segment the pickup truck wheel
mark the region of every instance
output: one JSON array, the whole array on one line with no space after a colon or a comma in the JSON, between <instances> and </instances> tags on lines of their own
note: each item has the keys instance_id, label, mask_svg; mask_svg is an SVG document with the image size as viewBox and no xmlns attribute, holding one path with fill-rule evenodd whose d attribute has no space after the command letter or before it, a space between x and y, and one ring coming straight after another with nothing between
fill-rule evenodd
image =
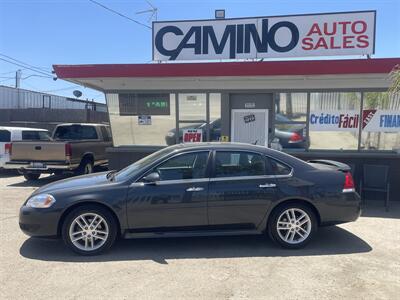
<instances>
[{"instance_id":1,"label":"pickup truck wheel","mask_svg":"<svg viewBox=\"0 0 400 300\"><path fill-rule=\"evenodd\" d=\"M93 162L89 160L86 160L82 161L78 169L77 170L77 175L82 175L89 174L93 173Z\"/></svg>"},{"instance_id":2,"label":"pickup truck wheel","mask_svg":"<svg viewBox=\"0 0 400 300\"><path fill-rule=\"evenodd\" d=\"M22 175L24 176L24 178L28 181L33 181L38 180L41 175L42 174L30 173L26 173Z\"/></svg>"}]
</instances>

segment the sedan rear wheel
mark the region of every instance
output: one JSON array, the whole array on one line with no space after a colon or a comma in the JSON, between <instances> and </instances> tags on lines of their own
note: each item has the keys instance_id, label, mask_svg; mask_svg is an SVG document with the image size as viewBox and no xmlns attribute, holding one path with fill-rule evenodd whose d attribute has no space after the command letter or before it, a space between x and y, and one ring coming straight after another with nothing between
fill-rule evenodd
<instances>
[{"instance_id":1,"label":"sedan rear wheel","mask_svg":"<svg viewBox=\"0 0 400 300\"><path fill-rule=\"evenodd\" d=\"M113 217L109 211L101 207L89 205L87 206L79 207L70 213L65 220L62 232L63 238L68 247L79 254L86 255L96 255L110 248L114 242L116 237L116 223Z\"/></svg>"},{"instance_id":2,"label":"sedan rear wheel","mask_svg":"<svg viewBox=\"0 0 400 300\"><path fill-rule=\"evenodd\" d=\"M304 246L309 242L316 231L317 227L317 223L315 215L309 207L299 204L289 204L281 207L274 211L269 222L269 232L274 241L275 241L282 246L288 248L300 248Z\"/></svg>"}]
</instances>

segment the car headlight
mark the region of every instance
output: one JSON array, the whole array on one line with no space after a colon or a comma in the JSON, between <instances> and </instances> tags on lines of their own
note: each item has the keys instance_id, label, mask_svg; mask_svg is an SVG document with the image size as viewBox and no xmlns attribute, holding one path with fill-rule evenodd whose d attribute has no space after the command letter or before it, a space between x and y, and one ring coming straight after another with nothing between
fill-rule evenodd
<instances>
[{"instance_id":1,"label":"car headlight","mask_svg":"<svg viewBox=\"0 0 400 300\"><path fill-rule=\"evenodd\" d=\"M26 204L27 207L38 208L48 208L52 206L56 201L54 197L52 195L48 194L41 194L33 196L29 199L28 200Z\"/></svg>"},{"instance_id":2,"label":"car headlight","mask_svg":"<svg viewBox=\"0 0 400 300\"><path fill-rule=\"evenodd\" d=\"M168 132L167 135L168 137L172 137L176 135L175 134L174 132Z\"/></svg>"}]
</instances>

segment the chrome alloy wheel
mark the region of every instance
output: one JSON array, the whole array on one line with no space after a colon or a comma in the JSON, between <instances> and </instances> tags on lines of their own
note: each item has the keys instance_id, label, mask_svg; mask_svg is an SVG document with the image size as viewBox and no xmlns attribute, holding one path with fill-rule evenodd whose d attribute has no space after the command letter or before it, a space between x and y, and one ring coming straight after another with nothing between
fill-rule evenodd
<instances>
[{"instance_id":1,"label":"chrome alloy wheel","mask_svg":"<svg viewBox=\"0 0 400 300\"><path fill-rule=\"evenodd\" d=\"M69 237L73 245L77 248L83 251L93 251L103 246L107 239L109 235L109 228L107 223L104 218L97 214L93 213L84 213L75 218L71 224L69 230Z\"/></svg>"},{"instance_id":2,"label":"chrome alloy wheel","mask_svg":"<svg viewBox=\"0 0 400 300\"><path fill-rule=\"evenodd\" d=\"M310 234L312 229L312 225L311 220L309 216L306 212L301 209L297 208L289 208L282 213L278 218L277 225L277 231L280 238L285 242L291 244L298 244L302 242L307 239Z\"/></svg>"}]
</instances>

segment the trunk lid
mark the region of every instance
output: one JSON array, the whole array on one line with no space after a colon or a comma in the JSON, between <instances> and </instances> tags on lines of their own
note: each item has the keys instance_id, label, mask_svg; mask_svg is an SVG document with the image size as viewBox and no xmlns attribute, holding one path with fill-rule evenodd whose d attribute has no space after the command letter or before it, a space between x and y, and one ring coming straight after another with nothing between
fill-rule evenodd
<instances>
[{"instance_id":1,"label":"trunk lid","mask_svg":"<svg viewBox=\"0 0 400 300\"><path fill-rule=\"evenodd\" d=\"M335 170L340 171L345 173L347 172L351 172L351 167L348 165L344 163L332 160L316 159L314 160L310 160L309 159L308 164L318 169L331 170Z\"/></svg>"}]
</instances>

